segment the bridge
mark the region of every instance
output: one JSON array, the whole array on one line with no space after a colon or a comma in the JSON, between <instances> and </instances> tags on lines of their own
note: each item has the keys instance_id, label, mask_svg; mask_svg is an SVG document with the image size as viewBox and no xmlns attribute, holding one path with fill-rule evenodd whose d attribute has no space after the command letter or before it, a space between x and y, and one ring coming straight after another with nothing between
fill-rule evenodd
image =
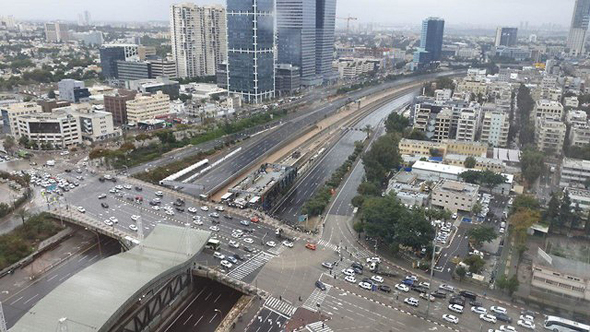
<instances>
[{"instance_id":1,"label":"bridge","mask_svg":"<svg viewBox=\"0 0 590 332\"><path fill-rule=\"evenodd\" d=\"M182 301L178 300L189 294L191 285L192 271L196 257L204 247L210 236L210 232L188 228L159 224L142 243L127 251L100 261L71 277L32 307L9 331L14 332L74 331L85 332L89 331L110 332L130 332L149 331L150 327Z\"/></svg>"}]
</instances>

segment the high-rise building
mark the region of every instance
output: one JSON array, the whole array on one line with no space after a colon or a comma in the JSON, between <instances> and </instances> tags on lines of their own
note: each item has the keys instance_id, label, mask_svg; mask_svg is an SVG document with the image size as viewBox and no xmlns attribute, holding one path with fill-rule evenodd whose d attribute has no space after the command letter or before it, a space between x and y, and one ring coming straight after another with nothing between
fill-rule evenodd
<instances>
[{"instance_id":1,"label":"high-rise building","mask_svg":"<svg viewBox=\"0 0 590 332\"><path fill-rule=\"evenodd\" d=\"M136 91L129 90L119 89L115 95L104 95L104 107L106 111L112 114L114 123L117 125L127 124L127 111L126 102L134 99L137 93Z\"/></svg>"},{"instance_id":2,"label":"high-rise building","mask_svg":"<svg viewBox=\"0 0 590 332\"><path fill-rule=\"evenodd\" d=\"M108 79L118 78L117 65L117 60L126 61L135 61L139 60L138 51L138 44L109 44L107 45L103 45L100 50L100 57L102 72L103 76Z\"/></svg>"},{"instance_id":3,"label":"high-rise building","mask_svg":"<svg viewBox=\"0 0 590 332\"><path fill-rule=\"evenodd\" d=\"M420 46L414 54L413 65L413 69L418 69L423 68L433 62L440 61L442 53L442 49L444 29L444 19L431 17L426 19L422 23L422 28Z\"/></svg>"},{"instance_id":4,"label":"high-rise building","mask_svg":"<svg viewBox=\"0 0 590 332\"><path fill-rule=\"evenodd\" d=\"M578 56L585 53L585 41L590 19L590 0L576 0L572 17L570 29L567 41L567 47L569 50L569 54L573 56Z\"/></svg>"},{"instance_id":5,"label":"high-rise building","mask_svg":"<svg viewBox=\"0 0 590 332\"><path fill-rule=\"evenodd\" d=\"M119 60L116 61L117 69L117 79L124 81L128 80L147 79L152 78L152 66L151 62L145 61L127 61Z\"/></svg>"},{"instance_id":6,"label":"high-rise building","mask_svg":"<svg viewBox=\"0 0 590 332\"><path fill-rule=\"evenodd\" d=\"M275 86L275 80L274 49L275 45L274 6L274 0L227 0L228 57L228 87L229 91L240 95L246 102L257 103L274 96Z\"/></svg>"},{"instance_id":7,"label":"high-rise building","mask_svg":"<svg viewBox=\"0 0 590 332\"><path fill-rule=\"evenodd\" d=\"M517 38L518 28L512 27L498 27L496 32L495 43L495 47L502 46L508 46L506 47L516 46L517 42Z\"/></svg>"},{"instance_id":8,"label":"high-rise building","mask_svg":"<svg viewBox=\"0 0 590 332\"><path fill-rule=\"evenodd\" d=\"M173 57L177 67L177 74L179 78L206 76L214 76L218 64L224 62L227 56L227 43L226 12L225 8L219 5L201 6L191 3L183 3L170 6L170 26Z\"/></svg>"},{"instance_id":9,"label":"high-rise building","mask_svg":"<svg viewBox=\"0 0 590 332\"><path fill-rule=\"evenodd\" d=\"M502 111L494 110L485 113L482 126L481 139L482 142L486 142L490 145L496 147L506 147L508 142L508 134L510 127L510 123L508 114Z\"/></svg>"},{"instance_id":10,"label":"high-rise building","mask_svg":"<svg viewBox=\"0 0 590 332\"><path fill-rule=\"evenodd\" d=\"M62 23L56 22L46 22L45 25L45 36L47 42L56 43L68 41L69 37L67 25Z\"/></svg>"},{"instance_id":11,"label":"high-rise building","mask_svg":"<svg viewBox=\"0 0 590 332\"><path fill-rule=\"evenodd\" d=\"M157 77L162 76L160 77L177 78L176 69L176 64L173 60L169 59L157 58L152 58L148 60L151 64L152 68L152 77Z\"/></svg>"},{"instance_id":12,"label":"high-rise building","mask_svg":"<svg viewBox=\"0 0 590 332\"><path fill-rule=\"evenodd\" d=\"M336 0L316 0L316 73L323 78L324 81L334 79L337 75L332 68L332 64L334 49L334 39L336 11Z\"/></svg>"}]
</instances>

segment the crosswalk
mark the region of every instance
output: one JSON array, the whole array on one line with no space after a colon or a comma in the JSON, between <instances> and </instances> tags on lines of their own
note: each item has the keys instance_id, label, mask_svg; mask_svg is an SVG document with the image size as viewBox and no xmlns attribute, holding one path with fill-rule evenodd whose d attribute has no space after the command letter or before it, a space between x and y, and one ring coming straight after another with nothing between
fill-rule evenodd
<instances>
[{"instance_id":1,"label":"crosswalk","mask_svg":"<svg viewBox=\"0 0 590 332\"><path fill-rule=\"evenodd\" d=\"M228 273L228 276L236 279L241 280L260 267L267 263L271 259L275 256L266 252L260 252L251 258L237 267L233 270Z\"/></svg>"},{"instance_id":2,"label":"crosswalk","mask_svg":"<svg viewBox=\"0 0 590 332\"><path fill-rule=\"evenodd\" d=\"M289 318L294 314L297 309L296 307L285 301L278 299L274 297L270 297L265 301L264 306L268 309L274 311L285 316Z\"/></svg>"},{"instance_id":3,"label":"crosswalk","mask_svg":"<svg viewBox=\"0 0 590 332\"><path fill-rule=\"evenodd\" d=\"M285 246L281 244L278 244L278 245L274 247L267 250L270 253L276 256L280 255L285 249Z\"/></svg>"},{"instance_id":4,"label":"crosswalk","mask_svg":"<svg viewBox=\"0 0 590 332\"><path fill-rule=\"evenodd\" d=\"M328 249L330 249L334 251L338 250L338 246L335 244L330 243L330 242L323 239L321 239L318 243L318 244L320 247L324 247Z\"/></svg>"},{"instance_id":5,"label":"crosswalk","mask_svg":"<svg viewBox=\"0 0 590 332\"><path fill-rule=\"evenodd\" d=\"M303 307L311 311L316 312L317 312L318 308L318 303L321 307L321 305L328 294L328 293L332 287L333 286L323 283L326 287L326 291L322 291L318 288L315 288L311 295L307 298L303 305Z\"/></svg>"},{"instance_id":6,"label":"crosswalk","mask_svg":"<svg viewBox=\"0 0 590 332\"><path fill-rule=\"evenodd\" d=\"M322 321L318 321L307 325L305 327L307 331L314 332L331 332L334 331L323 322Z\"/></svg>"}]
</instances>

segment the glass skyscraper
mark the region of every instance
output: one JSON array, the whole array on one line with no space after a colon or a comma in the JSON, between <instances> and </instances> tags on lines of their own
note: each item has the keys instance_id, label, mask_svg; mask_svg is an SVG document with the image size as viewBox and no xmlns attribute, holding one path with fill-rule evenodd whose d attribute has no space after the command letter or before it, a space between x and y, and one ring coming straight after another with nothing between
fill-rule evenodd
<instances>
[{"instance_id":1,"label":"glass skyscraper","mask_svg":"<svg viewBox=\"0 0 590 332\"><path fill-rule=\"evenodd\" d=\"M228 63L228 91L241 95L246 102L257 103L274 96L274 43L274 0L227 0Z\"/></svg>"},{"instance_id":2,"label":"glass skyscraper","mask_svg":"<svg viewBox=\"0 0 590 332\"><path fill-rule=\"evenodd\" d=\"M443 37L444 31L444 20L439 18L430 17L424 20L422 24L422 28L421 39L420 47L429 53L428 57L430 61L440 61L442 52Z\"/></svg>"},{"instance_id":3,"label":"glass skyscraper","mask_svg":"<svg viewBox=\"0 0 590 332\"><path fill-rule=\"evenodd\" d=\"M572 17L571 25L567 41L567 47L569 50L569 54L573 56L578 56L585 53L585 46L586 34L589 26L590 18L590 0L576 0Z\"/></svg>"},{"instance_id":4,"label":"glass skyscraper","mask_svg":"<svg viewBox=\"0 0 590 332\"><path fill-rule=\"evenodd\" d=\"M332 69L332 65L334 49L334 39L336 11L336 0L316 0L316 73L324 79L322 80L330 80L334 78L334 73Z\"/></svg>"}]
</instances>

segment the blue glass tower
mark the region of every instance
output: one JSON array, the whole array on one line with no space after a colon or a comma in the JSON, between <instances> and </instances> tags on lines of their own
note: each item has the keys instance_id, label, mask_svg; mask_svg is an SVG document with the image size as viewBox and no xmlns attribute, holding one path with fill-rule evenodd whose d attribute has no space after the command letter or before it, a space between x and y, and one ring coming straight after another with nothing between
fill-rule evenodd
<instances>
[{"instance_id":1,"label":"blue glass tower","mask_svg":"<svg viewBox=\"0 0 590 332\"><path fill-rule=\"evenodd\" d=\"M440 61L442 52L443 39L444 29L444 20L440 18L435 18L431 17L424 20L422 24L421 42L420 47L430 54L429 57L431 61Z\"/></svg>"}]
</instances>

